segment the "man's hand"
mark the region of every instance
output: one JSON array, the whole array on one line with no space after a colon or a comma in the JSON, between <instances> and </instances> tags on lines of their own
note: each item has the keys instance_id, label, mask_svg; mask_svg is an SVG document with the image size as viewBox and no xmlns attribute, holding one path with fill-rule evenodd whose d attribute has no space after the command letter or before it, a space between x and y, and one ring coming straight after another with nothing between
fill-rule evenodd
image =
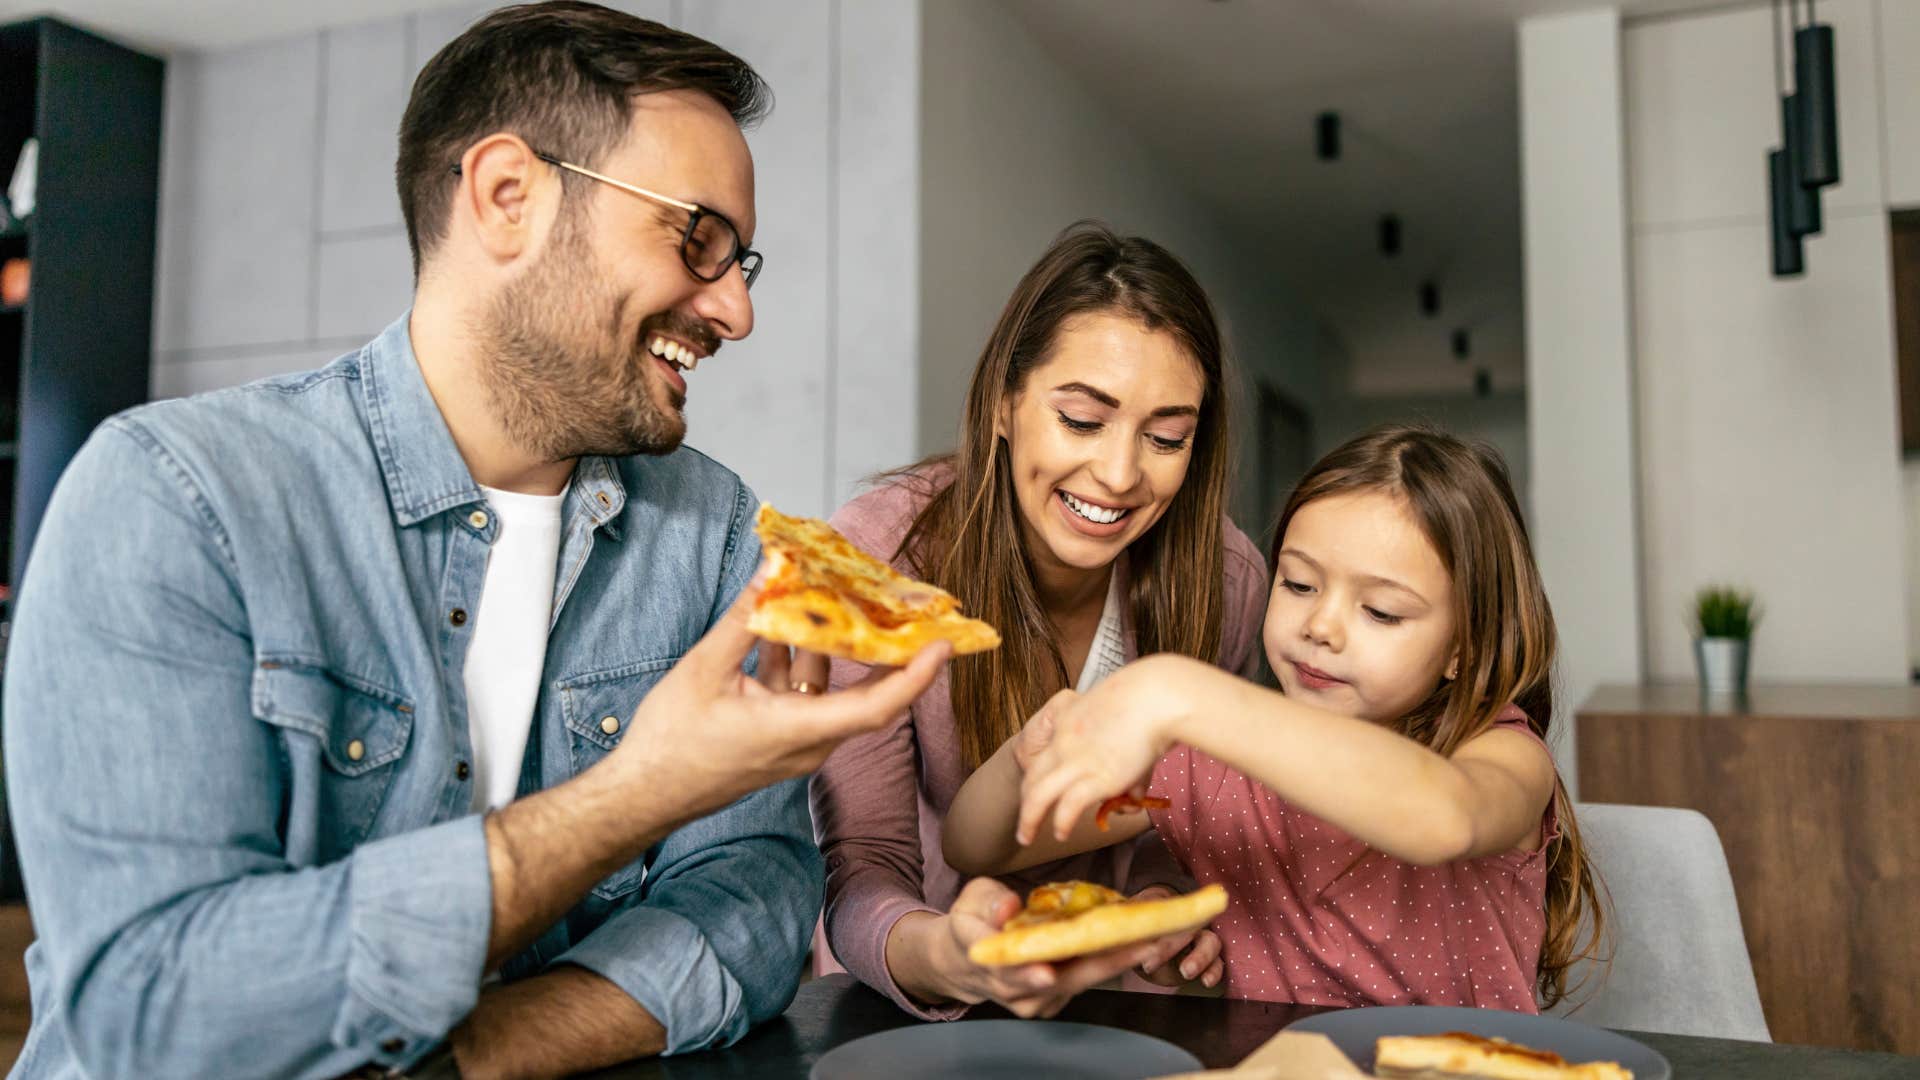
<instances>
[{"instance_id":1,"label":"man's hand","mask_svg":"<svg viewBox=\"0 0 1920 1080\"><path fill-rule=\"evenodd\" d=\"M761 650L768 685L742 674L741 667L758 638L746 627L760 589L756 579L723 617L640 703L621 742L604 765L635 783L670 787L687 810L688 820L718 809L749 792L815 770L842 740L883 726L926 690L952 652L944 641L927 646L903 669L880 669L860 685L829 695L786 693L789 674L784 647ZM803 655L802 666L824 664Z\"/></svg>"},{"instance_id":2,"label":"man's hand","mask_svg":"<svg viewBox=\"0 0 1920 1080\"><path fill-rule=\"evenodd\" d=\"M815 770L843 739L883 726L923 693L951 653L944 641L924 648L904 669L878 670L863 684L828 696L776 692L740 670L758 638L746 627L759 590L756 578L724 616L642 700L618 746L603 761L564 784L515 801L485 819L494 900L486 969L492 970L556 921L594 884L685 823L721 809L750 792Z\"/></svg>"}]
</instances>

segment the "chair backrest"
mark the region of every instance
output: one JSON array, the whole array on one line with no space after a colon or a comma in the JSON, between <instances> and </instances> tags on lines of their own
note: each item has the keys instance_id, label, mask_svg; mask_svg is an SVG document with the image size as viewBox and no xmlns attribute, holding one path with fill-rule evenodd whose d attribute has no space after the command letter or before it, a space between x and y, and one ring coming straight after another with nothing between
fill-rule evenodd
<instances>
[{"instance_id":1,"label":"chair backrest","mask_svg":"<svg viewBox=\"0 0 1920 1080\"><path fill-rule=\"evenodd\" d=\"M1690 809L1578 803L1575 810L1588 853L1611 898L1607 922L1613 962L1597 970L1595 961L1582 961L1569 974L1568 986L1585 982L1551 1012L1592 1025L1664 1033L1770 1041L1743 932L1730 873L1716 830L1707 818Z\"/></svg>"}]
</instances>

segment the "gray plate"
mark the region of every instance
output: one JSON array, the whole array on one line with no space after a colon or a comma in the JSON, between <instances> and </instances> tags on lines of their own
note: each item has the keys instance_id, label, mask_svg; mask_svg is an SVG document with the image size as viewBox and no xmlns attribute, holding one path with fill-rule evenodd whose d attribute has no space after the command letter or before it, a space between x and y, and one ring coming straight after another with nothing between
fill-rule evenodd
<instances>
[{"instance_id":1,"label":"gray plate","mask_svg":"<svg viewBox=\"0 0 1920 1080\"><path fill-rule=\"evenodd\" d=\"M1491 1038L1495 1037L1558 1054L1574 1064L1607 1059L1631 1070L1636 1080L1671 1080L1671 1067L1663 1056L1641 1043L1609 1031L1558 1018L1461 1007L1423 1006L1391 1006L1352 1009L1315 1015L1289 1026L1289 1030L1323 1033L1364 1070L1373 1068L1374 1044L1378 1037L1398 1035L1430 1035L1458 1031Z\"/></svg>"},{"instance_id":2,"label":"gray plate","mask_svg":"<svg viewBox=\"0 0 1920 1080\"><path fill-rule=\"evenodd\" d=\"M1056 1021L980 1020L916 1025L862 1037L831 1050L817 1061L810 1073L811 1080L858 1080L905 1077L927 1080L954 1078L1006 1078L1012 1080L1138 1080L1202 1068L1195 1056L1164 1040L1116 1028Z\"/></svg>"}]
</instances>

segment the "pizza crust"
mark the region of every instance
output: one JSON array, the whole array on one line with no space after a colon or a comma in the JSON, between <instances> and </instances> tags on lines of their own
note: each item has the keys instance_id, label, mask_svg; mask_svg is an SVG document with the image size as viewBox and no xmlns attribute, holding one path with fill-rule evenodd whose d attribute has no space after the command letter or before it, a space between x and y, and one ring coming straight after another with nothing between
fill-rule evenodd
<instances>
[{"instance_id":1,"label":"pizza crust","mask_svg":"<svg viewBox=\"0 0 1920 1080\"><path fill-rule=\"evenodd\" d=\"M961 614L958 599L937 587L911 579L857 547L823 521L788 516L763 503L755 523L769 569L748 627L761 638L825 655L878 665L903 666L922 648L941 639L953 644L955 656L997 648L1001 638L989 624Z\"/></svg>"},{"instance_id":2,"label":"pizza crust","mask_svg":"<svg viewBox=\"0 0 1920 1080\"><path fill-rule=\"evenodd\" d=\"M1126 900L1101 904L1077 914L1006 929L972 944L967 955L973 962L987 966L1005 966L1064 960L1202 927L1226 909L1228 897L1225 888L1212 883L1192 893L1170 898L1144 901Z\"/></svg>"}]
</instances>

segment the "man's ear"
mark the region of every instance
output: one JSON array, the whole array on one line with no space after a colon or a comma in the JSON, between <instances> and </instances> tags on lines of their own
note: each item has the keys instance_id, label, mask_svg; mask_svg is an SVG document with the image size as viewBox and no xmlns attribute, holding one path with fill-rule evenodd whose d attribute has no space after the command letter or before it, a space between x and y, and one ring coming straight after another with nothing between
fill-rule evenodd
<instances>
[{"instance_id":1,"label":"man's ear","mask_svg":"<svg viewBox=\"0 0 1920 1080\"><path fill-rule=\"evenodd\" d=\"M498 132L471 145L461 162L456 199L455 221L466 220L481 250L495 262L504 263L517 259L535 247L558 200L560 185L558 177L518 136Z\"/></svg>"}]
</instances>

